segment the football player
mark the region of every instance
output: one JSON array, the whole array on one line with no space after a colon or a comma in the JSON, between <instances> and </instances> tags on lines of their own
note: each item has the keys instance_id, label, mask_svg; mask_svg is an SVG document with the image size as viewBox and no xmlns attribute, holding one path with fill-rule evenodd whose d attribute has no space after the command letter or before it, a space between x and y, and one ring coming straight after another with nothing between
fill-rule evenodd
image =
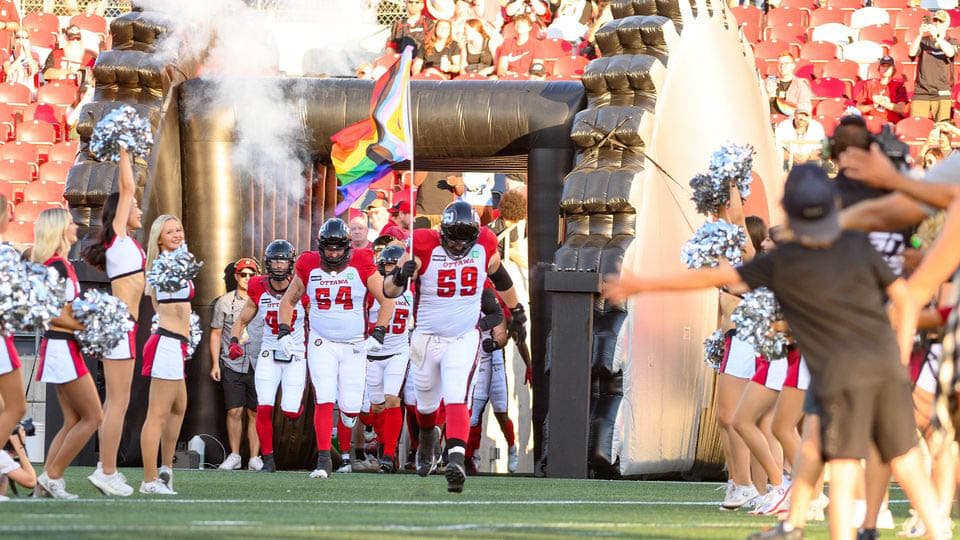
<instances>
[{"instance_id":1,"label":"football player","mask_svg":"<svg viewBox=\"0 0 960 540\"><path fill-rule=\"evenodd\" d=\"M342 472L350 472L349 454L352 429L363 402L366 365L366 354L380 351L394 315L394 300L383 295L383 278L376 269L372 251L368 249L351 250L348 225L337 217L325 221L318 232L318 252L305 252L296 260L294 277L280 305L278 336L280 350L289 355L296 346L291 326L294 311L304 293L309 297L309 338L307 344L307 361L316 396L314 424L319 453L316 469L309 475L313 478L326 478L332 473L331 442L334 400L339 410L338 439L345 463ZM380 311L373 329L367 338L364 299L368 291L380 303Z\"/></svg>"},{"instance_id":2,"label":"football player","mask_svg":"<svg viewBox=\"0 0 960 540\"><path fill-rule=\"evenodd\" d=\"M465 450L469 433L470 416L468 406L480 344L479 318L483 285L488 276L512 313L510 330L521 342L525 337L526 314L518 301L510 276L501 263L495 234L487 228L481 228L478 218L469 203L458 200L447 206L441 216L440 232L423 228L413 232L413 252L394 273L384 279L384 291L388 297L397 298L405 291L409 278L417 280L417 323L412 335L410 359L416 387L420 433L417 474L428 476L437 465L432 451L439 436L436 414L442 399L446 408L447 466L445 472L449 492L462 492L465 480Z\"/></svg>"},{"instance_id":3,"label":"football player","mask_svg":"<svg viewBox=\"0 0 960 540\"><path fill-rule=\"evenodd\" d=\"M293 275L296 252L292 244L282 239L271 242L265 249L264 262L267 275L254 277L248 285L248 299L233 328L228 355L233 359L242 357L244 353L240 340L245 328L256 315L262 319L264 329L259 357L255 372L255 384L258 402L256 421L256 428L263 454L263 472L272 472L276 470L273 452L273 414L278 386L282 388L281 409L287 418L296 419L304 412L301 402L306 380L305 339L306 307L310 300L303 294L293 310L290 331L292 342L289 354L280 350L278 338L280 332L279 311L282 298L289 286Z\"/></svg>"}]
</instances>

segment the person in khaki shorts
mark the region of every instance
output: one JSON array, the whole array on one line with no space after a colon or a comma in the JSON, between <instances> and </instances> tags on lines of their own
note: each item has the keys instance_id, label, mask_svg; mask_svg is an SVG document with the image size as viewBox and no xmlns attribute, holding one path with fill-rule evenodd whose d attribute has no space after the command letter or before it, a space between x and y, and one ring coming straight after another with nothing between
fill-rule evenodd
<instances>
[{"instance_id":1,"label":"person in khaki shorts","mask_svg":"<svg viewBox=\"0 0 960 540\"><path fill-rule=\"evenodd\" d=\"M910 111L911 116L918 116L939 121L950 120L952 115L952 91L954 83L954 62L957 46L956 40L947 37L947 31L950 26L950 16L945 10L937 10L933 16L933 20L924 22L917 37L909 46L909 54L918 64L916 85Z\"/></svg>"}]
</instances>

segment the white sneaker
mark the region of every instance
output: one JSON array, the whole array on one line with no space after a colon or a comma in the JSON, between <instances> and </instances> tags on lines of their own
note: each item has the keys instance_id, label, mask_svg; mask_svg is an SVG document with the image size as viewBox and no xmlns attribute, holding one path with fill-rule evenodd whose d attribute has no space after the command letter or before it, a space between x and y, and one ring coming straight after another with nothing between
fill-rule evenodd
<instances>
[{"instance_id":1,"label":"white sneaker","mask_svg":"<svg viewBox=\"0 0 960 540\"><path fill-rule=\"evenodd\" d=\"M739 486L732 482L729 482L724 500L721 505L721 509L728 510L735 510L742 507L752 499L759 495L755 487L751 485L745 486Z\"/></svg>"},{"instance_id":2,"label":"white sneaker","mask_svg":"<svg viewBox=\"0 0 960 540\"><path fill-rule=\"evenodd\" d=\"M775 515L782 509L789 509L789 504L790 484L784 481L781 485L768 491L762 503L754 509L749 512L750 515Z\"/></svg>"},{"instance_id":3,"label":"white sneaker","mask_svg":"<svg viewBox=\"0 0 960 540\"><path fill-rule=\"evenodd\" d=\"M818 498L811 502L810 506L807 512L806 519L808 521L825 521L825 511L829 504L829 498L821 492Z\"/></svg>"},{"instance_id":4,"label":"white sneaker","mask_svg":"<svg viewBox=\"0 0 960 540\"><path fill-rule=\"evenodd\" d=\"M172 493L176 493L173 488L173 472L171 468L167 466L161 465L158 471L158 478Z\"/></svg>"},{"instance_id":5,"label":"white sneaker","mask_svg":"<svg viewBox=\"0 0 960 540\"><path fill-rule=\"evenodd\" d=\"M37 482L47 493L51 497L56 499L73 500L79 497L66 491L64 479L50 479L45 472L37 479Z\"/></svg>"},{"instance_id":6,"label":"white sneaker","mask_svg":"<svg viewBox=\"0 0 960 540\"><path fill-rule=\"evenodd\" d=\"M142 482L138 491L142 494L173 495L178 494L171 489L160 479L149 482Z\"/></svg>"},{"instance_id":7,"label":"white sneaker","mask_svg":"<svg viewBox=\"0 0 960 540\"><path fill-rule=\"evenodd\" d=\"M519 458L517 446L515 445L509 447L508 452L508 473L515 473L518 468L519 464Z\"/></svg>"},{"instance_id":8,"label":"white sneaker","mask_svg":"<svg viewBox=\"0 0 960 540\"><path fill-rule=\"evenodd\" d=\"M309 476L311 478L325 479L328 478L328 473L323 469L316 469L310 473Z\"/></svg>"},{"instance_id":9,"label":"white sneaker","mask_svg":"<svg viewBox=\"0 0 960 540\"><path fill-rule=\"evenodd\" d=\"M9 497L3 496L5 495L0 495L0 502L5 502L10 500Z\"/></svg>"},{"instance_id":10,"label":"white sneaker","mask_svg":"<svg viewBox=\"0 0 960 540\"><path fill-rule=\"evenodd\" d=\"M262 470L263 466L263 459L259 456L254 456L249 459L248 464L248 470L253 471L258 471Z\"/></svg>"},{"instance_id":11,"label":"white sneaker","mask_svg":"<svg viewBox=\"0 0 960 540\"><path fill-rule=\"evenodd\" d=\"M895 523L893 518L892 513L888 507L882 507L877 516L876 529L884 529L891 530L895 528Z\"/></svg>"},{"instance_id":12,"label":"white sneaker","mask_svg":"<svg viewBox=\"0 0 960 540\"><path fill-rule=\"evenodd\" d=\"M241 455L234 453L230 453L224 461L220 464L219 469L222 470L238 470L241 466Z\"/></svg>"},{"instance_id":13,"label":"white sneaker","mask_svg":"<svg viewBox=\"0 0 960 540\"><path fill-rule=\"evenodd\" d=\"M134 492L133 488L126 483L122 475L118 471L111 475L107 475L103 473L102 469L99 469L86 478L104 495L125 497L129 496Z\"/></svg>"}]
</instances>

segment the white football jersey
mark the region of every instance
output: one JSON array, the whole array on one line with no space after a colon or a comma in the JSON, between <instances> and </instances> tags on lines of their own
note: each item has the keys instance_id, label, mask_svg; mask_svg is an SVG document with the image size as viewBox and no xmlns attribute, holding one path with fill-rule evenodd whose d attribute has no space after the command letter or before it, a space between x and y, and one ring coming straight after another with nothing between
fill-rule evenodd
<instances>
[{"instance_id":1,"label":"white football jersey","mask_svg":"<svg viewBox=\"0 0 960 540\"><path fill-rule=\"evenodd\" d=\"M251 279L248 289L248 294L252 302L257 305L258 310L257 315L263 322L263 330L261 342L261 351L267 350L274 351L276 356L282 360L287 360L280 351L277 335L279 331L279 310L282 299L282 292L275 296L271 289L268 276L258 276ZM309 300L305 294L294 310L291 323L291 333L294 345L291 352L296 356L304 359L305 353L305 323L306 315L305 306Z\"/></svg>"},{"instance_id":2,"label":"white football jersey","mask_svg":"<svg viewBox=\"0 0 960 540\"><path fill-rule=\"evenodd\" d=\"M394 316L388 325L382 349L374 354L378 356L385 356L392 355L407 351L409 347L409 333L414 324L413 315L413 298L410 291L406 291L403 295L395 299L395 305ZM369 314L370 327L373 328L377 320L380 308L378 300L373 299Z\"/></svg>"},{"instance_id":3,"label":"white football jersey","mask_svg":"<svg viewBox=\"0 0 960 540\"><path fill-rule=\"evenodd\" d=\"M309 310L310 335L336 342L352 343L365 340L366 322L364 300L367 293L367 280L376 270L373 260L373 252L368 249L353 250L350 262L341 272L327 272L322 268L320 256L317 252L305 252L296 261L296 272L305 286L310 305Z\"/></svg>"}]
</instances>

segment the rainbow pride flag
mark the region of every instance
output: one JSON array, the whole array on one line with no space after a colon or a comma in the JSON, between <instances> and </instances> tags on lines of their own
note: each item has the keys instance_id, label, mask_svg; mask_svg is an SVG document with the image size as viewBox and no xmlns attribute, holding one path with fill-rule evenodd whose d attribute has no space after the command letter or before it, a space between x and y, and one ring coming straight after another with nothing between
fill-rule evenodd
<instances>
[{"instance_id":1,"label":"rainbow pride flag","mask_svg":"<svg viewBox=\"0 0 960 540\"><path fill-rule=\"evenodd\" d=\"M331 158L343 198L334 211L338 215L346 211L368 188L370 184L380 179L389 172L393 164L410 159L413 154L413 145L409 109L409 86L413 47L407 47L396 62L376 81L371 99L370 116L341 130L331 137L332 143Z\"/></svg>"}]
</instances>

